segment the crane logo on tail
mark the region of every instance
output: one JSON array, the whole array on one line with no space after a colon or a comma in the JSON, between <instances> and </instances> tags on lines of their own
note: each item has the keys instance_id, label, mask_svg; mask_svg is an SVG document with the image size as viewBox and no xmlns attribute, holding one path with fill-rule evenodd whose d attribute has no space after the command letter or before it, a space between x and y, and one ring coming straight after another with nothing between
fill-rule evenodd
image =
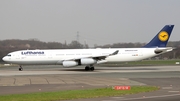
<instances>
[{"instance_id":1,"label":"crane logo on tail","mask_svg":"<svg viewBox=\"0 0 180 101\"><path fill-rule=\"evenodd\" d=\"M165 31L161 31L163 32L160 32L158 36L159 40L163 41L163 42L168 40L169 36L167 32Z\"/></svg>"}]
</instances>

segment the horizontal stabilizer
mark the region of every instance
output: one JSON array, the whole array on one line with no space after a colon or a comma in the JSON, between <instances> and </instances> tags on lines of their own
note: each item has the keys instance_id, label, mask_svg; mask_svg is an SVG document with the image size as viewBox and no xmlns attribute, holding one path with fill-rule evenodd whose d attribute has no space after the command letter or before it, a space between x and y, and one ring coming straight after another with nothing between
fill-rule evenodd
<instances>
[{"instance_id":1,"label":"horizontal stabilizer","mask_svg":"<svg viewBox=\"0 0 180 101\"><path fill-rule=\"evenodd\" d=\"M157 54L164 53L170 51L171 51L175 48L169 47L168 47L164 49L159 49L157 48L154 52Z\"/></svg>"}]
</instances>

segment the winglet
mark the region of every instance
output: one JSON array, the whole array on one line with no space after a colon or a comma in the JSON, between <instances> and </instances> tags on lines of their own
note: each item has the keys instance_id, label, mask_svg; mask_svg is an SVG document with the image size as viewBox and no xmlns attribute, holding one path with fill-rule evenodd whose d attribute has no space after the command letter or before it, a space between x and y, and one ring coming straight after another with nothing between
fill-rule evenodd
<instances>
[{"instance_id":1,"label":"winglet","mask_svg":"<svg viewBox=\"0 0 180 101\"><path fill-rule=\"evenodd\" d=\"M110 53L110 57L111 55L115 55L118 54L119 50L117 50L111 54Z\"/></svg>"},{"instance_id":2,"label":"winglet","mask_svg":"<svg viewBox=\"0 0 180 101\"><path fill-rule=\"evenodd\" d=\"M167 43L169 39L174 26L175 25L165 25L161 30L149 43L144 46L145 48L158 47L166 47Z\"/></svg>"}]
</instances>

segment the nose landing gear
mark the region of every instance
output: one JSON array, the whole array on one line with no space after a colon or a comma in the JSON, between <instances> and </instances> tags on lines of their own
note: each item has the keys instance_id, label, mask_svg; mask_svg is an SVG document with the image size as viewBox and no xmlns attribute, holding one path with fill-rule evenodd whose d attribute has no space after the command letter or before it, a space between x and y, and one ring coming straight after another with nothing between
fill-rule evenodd
<instances>
[{"instance_id":1,"label":"nose landing gear","mask_svg":"<svg viewBox=\"0 0 180 101\"><path fill-rule=\"evenodd\" d=\"M21 65L19 68L19 71L23 71L23 69Z\"/></svg>"}]
</instances>

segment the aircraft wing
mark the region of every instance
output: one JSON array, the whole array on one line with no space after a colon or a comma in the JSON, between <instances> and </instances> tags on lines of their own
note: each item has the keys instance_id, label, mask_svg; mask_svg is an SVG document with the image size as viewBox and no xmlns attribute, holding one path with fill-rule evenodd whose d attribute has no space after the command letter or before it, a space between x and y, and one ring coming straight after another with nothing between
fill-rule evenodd
<instances>
[{"instance_id":1,"label":"aircraft wing","mask_svg":"<svg viewBox=\"0 0 180 101\"><path fill-rule=\"evenodd\" d=\"M118 54L119 50L114 51L113 53L104 55L96 55L92 56L80 57L74 58L64 59L67 60L79 60L83 58L92 58L98 60L103 60L109 56L115 55Z\"/></svg>"}]
</instances>

